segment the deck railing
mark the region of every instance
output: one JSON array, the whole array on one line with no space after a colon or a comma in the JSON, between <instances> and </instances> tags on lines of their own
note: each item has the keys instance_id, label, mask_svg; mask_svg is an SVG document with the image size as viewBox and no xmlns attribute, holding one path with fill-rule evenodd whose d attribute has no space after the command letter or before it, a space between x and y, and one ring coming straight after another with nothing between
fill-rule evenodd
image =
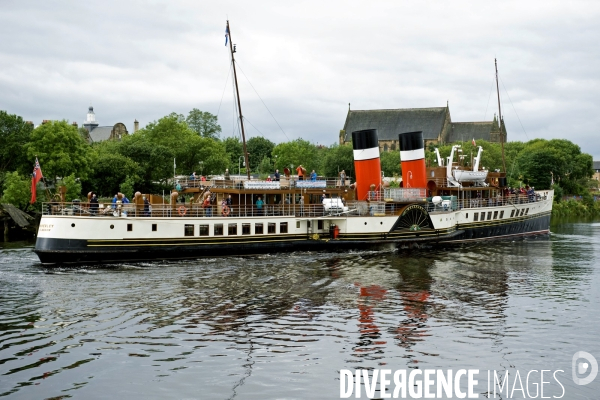
<instances>
[{"instance_id":1,"label":"deck railing","mask_svg":"<svg viewBox=\"0 0 600 400\"><path fill-rule=\"evenodd\" d=\"M191 178L178 179L175 183L174 187L184 190L190 188L201 188L212 187L230 189L269 189L271 190L297 188L348 188L352 182L352 178L347 176L343 183L339 177L319 177L315 180L312 180L308 177L302 180L295 176L286 177L283 174L278 181L273 180L255 179L249 180L241 176L234 176L227 179L223 177L213 177L204 181L200 178L190 179Z\"/></svg>"},{"instance_id":2,"label":"deck railing","mask_svg":"<svg viewBox=\"0 0 600 400\"><path fill-rule=\"evenodd\" d=\"M152 204L147 207L130 203L115 206L111 204L97 204L97 207L91 207L90 203L73 202L67 203L54 202L50 203L43 203L42 214L44 215L114 217L242 217L271 216L317 217L328 216L345 216L392 215L397 213L407 203L398 203L375 200L371 201L348 201L343 208L333 208L328 210L321 204L300 205L296 204L280 204L276 205L266 204L260 208L249 205L235 205L225 208L220 205L213 205L204 208L201 204ZM469 209L526 204L538 202L547 199L547 192L536 192L534 196L520 195L483 199L458 199L446 200L436 205L431 202L418 202L430 212L448 212L460 209Z\"/></svg>"}]
</instances>

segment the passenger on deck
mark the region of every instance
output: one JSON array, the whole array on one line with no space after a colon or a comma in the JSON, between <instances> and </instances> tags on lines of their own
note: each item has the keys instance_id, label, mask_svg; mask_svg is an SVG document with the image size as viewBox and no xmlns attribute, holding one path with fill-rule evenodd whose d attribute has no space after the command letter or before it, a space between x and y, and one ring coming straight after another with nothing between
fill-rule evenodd
<instances>
[{"instance_id":1,"label":"passenger on deck","mask_svg":"<svg viewBox=\"0 0 600 400\"><path fill-rule=\"evenodd\" d=\"M311 181L316 181L317 179L317 174L314 169L311 173L310 176Z\"/></svg>"},{"instance_id":2,"label":"passenger on deck","mask_svg":"<svg viewBox=\"0 0 600 400\"><path fill-rule=\"evenodd\" d=\"M130 201L125 195L123 195L122 202L123 204L127 204L131 202Z\"/></svg>"},{"instance_id":3,"label":"passenger on deck","mask_svg":"<svg viewBox=\"0 0 600 400\"><path fill-rule=\"evenodd\" d=\"M345 181L346 179L345 170L342 170L340 173L340 186L345 187Z\"/></svg>"},{"instance_id":4,"label":"passenger on deck","mask_svg":"<svg viewBox=\"0 0 600 400\"><path fill-rule=\"evenodd\" d=\"M113 208L115 208L115 206L118 200L118 196L116 193L114 197L112 200Z\"/></svg>"},{"instance_id":5,"label":"passenger on deck","mask_svg":"<svg viewBox=\"0 0 600 400\"><path fill-rule=\"evenodd\" d=\"M298 180L303 180L303 171L304 169L302 165L299 165L296 169L298 177Z\"/></svg>"},{"instance_id":6,"label":"passenger on deck","mask_svg":"<svg viewBox=\"0 0 600 400\"><path fill-rule=\"evenodd\" d=\"M274 181L280 181L280 174L278 169L277 168L274 174Z\"/></svg>"},{"instance_id":7,"label":"passenger on deck","mask_svg":"<svg viewBox=\"0 0 600 400\"><path fill-rule=\"evenodd\" d=\"M301 196L300 199L299 203L300 205L300 216L303 216L304 214L304 196Z\"/></svg>"},{"instance_id":8,"label":"passenger on deck","mask_svg":"<svg viewBox=\"0 0 600 400\"><path fill-rule=\"evenodd\" d=\"M228 169L225 170L224 179L226 180L230 180L230 174Z\"/></svg>"},{"instance_id":9,"label":"passenger on deck","mask_svg":"<svg viewBox=\"0 0 600 400\"><path fill-rule=\"evenodd\" d=\"M257 215L261 216L263 212L263 205L264 203L261 197L259 195L257 202L256 200Z\"/></svg>"},{"instance_id":10,"label":"passenger on deck","mask_svg":"<svg viewBox=\"0 0 600 400\"><path fill-rule=\"evenodd\" d=\"M191 174L190 179L192 181L196 180L196 173L195 171Z\"/></svg>"},{"instance_id":11,"label":"passenger on deck","mask_svg":"<svg viewBox=\"0 0 600 400\"><path fill-rule=\"evenodd\" d=\"M98 211L99 205L99 203L96 195L95 192L92 196L92 197L90 200L90 212L92 215L96 215Z\"/></svg>"},{"instance_id":12,"label":"passenger on deck","mask_svg":"<svg viewBox=\"0 0 600 400\"><path fill-rule=\"evenodd\" d=\"M143 196L144 208L143 207L144 216L148 217L149 215L150 217L150 204L146 196Z\"/></svg>"}]
</instances>

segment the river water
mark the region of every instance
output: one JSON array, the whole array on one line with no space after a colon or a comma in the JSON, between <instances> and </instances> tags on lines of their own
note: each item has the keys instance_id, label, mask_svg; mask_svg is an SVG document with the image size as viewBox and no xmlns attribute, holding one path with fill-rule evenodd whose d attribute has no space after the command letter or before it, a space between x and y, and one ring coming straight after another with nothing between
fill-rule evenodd
<instances>
[{"instance_id":1,"label":"river water","mask_svg":"<svg viewBox=\"0 0 600 400\"><path fill-rule=\"evenodd\" d=\"M94 267L47 269L40 265L30 243L4 243L0 249L0 396L19 399L67 398L94 399L116 398L145 399L332 399L348 392L348 376L340 371L376 373L436 369L456 371L478 369L476 395L494 397L488 390L488 374L506 377L508 383L496 398L532 398L543 385L544 395L570 399L588 399L600 397L600 376L587 385L576 385L572 377L572 358L577 351L586 351L600 360L600 223L553 222L551 237L473 245L458 248L412 251L280 254L251 257L228 257L190 261L125 264ZM463 378L455 389L467 391L467 378ZM364 381L359 388L364 400L368 393Z\"/></svg>"}]
</instances>

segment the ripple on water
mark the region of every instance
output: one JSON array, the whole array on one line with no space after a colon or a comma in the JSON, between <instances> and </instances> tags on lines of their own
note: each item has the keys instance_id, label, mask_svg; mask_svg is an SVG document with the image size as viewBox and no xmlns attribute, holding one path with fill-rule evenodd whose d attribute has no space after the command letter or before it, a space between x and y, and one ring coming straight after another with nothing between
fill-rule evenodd
<instances>
[{"instance_id":1,"label":"ripple on water","mask_svg":"<svg viewBox=\"0 0 600 400\"><path fill-rule=\"evenodd\" d=\"M545 363L562 366L580 346L600 353L595 336L598 325L598 264L595 256L600 236L598 226L583 226L553 233L550 239L467 245L453 249L386 252L310 253L215 258L192 261L165 261L49 269L40 266L30 248L3 249L0 255L0 370L3 394L24 398L78 395L89 398L127 394L131 397L276 398L338 397L340 368L423 368L538 369Z\"/></svg>"}]
</instances>

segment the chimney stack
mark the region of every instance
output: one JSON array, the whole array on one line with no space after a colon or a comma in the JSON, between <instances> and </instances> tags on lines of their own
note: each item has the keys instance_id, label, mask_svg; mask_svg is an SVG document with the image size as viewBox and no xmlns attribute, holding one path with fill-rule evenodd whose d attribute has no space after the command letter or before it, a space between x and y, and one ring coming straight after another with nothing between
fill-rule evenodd
<instances>
[{"instance_id":1,"label":"chimney stack","mask_svg":"<svg viewBox=\"0 0 600 400\"><path fill-rule=\"evenodd\" d=\"M77 127L78 127L78 123L74 121L73 123L72 121L72 126Z\"/></svg>"},{"instance_id":2,"label":"chimney stack","mask_svg":"<svg viewBox=\"0 0 600 400\"><path fill-rule=\"evenodd\" d=\"M134 120L134 133L138 131L139 129L139 122L136 120L138 119Z\"/></svg>"},{"instance_id":3,"label":"chimney stack","mask_svg":"<svg viewBox=\"0 0 600 400\"><path fill-rule=\"evenodd\" d=\"M52 122L49 120L43 120L42 123L42 125L45 124Z\"/></svg>"}]
</instances>

